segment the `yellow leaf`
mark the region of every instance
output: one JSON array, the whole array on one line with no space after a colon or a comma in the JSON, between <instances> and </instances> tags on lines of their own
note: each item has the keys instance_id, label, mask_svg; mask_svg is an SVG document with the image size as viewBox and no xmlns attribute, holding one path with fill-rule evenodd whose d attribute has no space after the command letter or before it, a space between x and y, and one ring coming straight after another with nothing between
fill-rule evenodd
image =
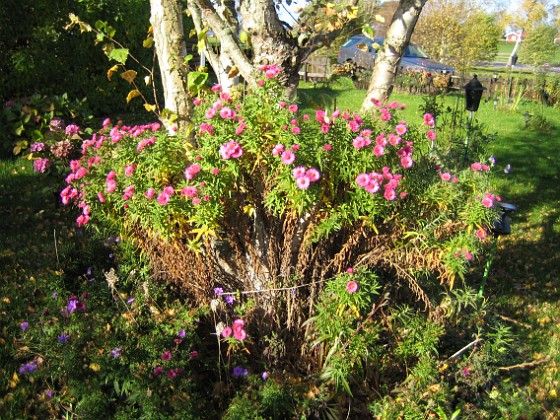
<instances>
[{"instance_id":1,"label":"yellow leaf","mask_svg":"<svg viewBox=\"0 0 560 420\"><path fill-rule=\"evenodd\" d=\"M126 100L128 104L132 99L139 96L142 94L137 90L135 89L131 91L128 94Z\"/></svg>"},{"instance_id":2,"label":"yellow leaf","mask_svg":"<svg viewBox=\"0 0 560 420\"><path fill-rule=\"evenodd\" d=\"M151 112L155 112L156 108L156 106L154 105L145 103L144 105L144 109L145 107L146 111Z\"/></svg>"},{"instance_id":3,"label":"yellow leaf","mask_svg":"<svg viewBox=\"0 0 560 420\"><path fill-rule=\"evenodd\" d=\"M151 76L145 76L144 81L146 85L147 86L151 85L152 80Z\"/></svg>"},{"instance_id":4,"label":"yellow leaf","mask_svg":"<svg viewBox=\"0 0 560 420\"><path fill-rule=\"evenodd\" d=\"M118 65L114 65L114 66L110 68L107 72L108 81L109 80L111 80L112 76L118 71L119 67Z\"/></svg>"},{"instance_id":5,"label":"yellow leaf","mask_svg":"<svg viewBox=\"0 0 560 420\"><path fill-rule=\"evenodd\" d=\"M136 71L132 70L128 70L120 74L121 77L127 81L127 82L132 83L136 77L137 73Z\"/></svg>"},{"instance_id":6,"label":"yellow leaf","mask_svg":"<svg viewBox=\"0 0 560 420\"><path fill-rule=\"evenodd\" d=\"M92 362L89 366L89 367L92 371L96 372L100 371L101 368L99 364L93 363Z\"/></svg>"},{"instance_id":7,"label":"yellow leaf","mask_svg":"<svg viewBox=\"0 0 560 420\"><path fill-rule=\"evenodd\" d=\"M14 372L11 380L8 381L8 384L10 388L15 388L19 382L19 378L16 372Z\"/></svg>"},{"instance_id":8,"label":"yellow leaf","mask_svg":"<svg viewBox=\"0 0 560 420\"><path fill-rule=\"evenodd\" d=\"M235 77L239 74L239 70L237 66L233 66L229 72L228 74L228 78L230 78L230 79Z\"/></svg>"}]
</instances>

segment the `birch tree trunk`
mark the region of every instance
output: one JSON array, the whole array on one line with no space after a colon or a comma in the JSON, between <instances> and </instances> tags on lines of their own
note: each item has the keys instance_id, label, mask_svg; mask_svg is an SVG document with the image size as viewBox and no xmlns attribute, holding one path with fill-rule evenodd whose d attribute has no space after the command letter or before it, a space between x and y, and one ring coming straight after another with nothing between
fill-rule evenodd
<instances>
[{"instance_id":1,"label":"birch tree trunk","mask_svg":"<svg viewBox=\"0 0 560 420\"><path fill-rule=\"evenodd\" d=\"M184 62L186 50L182 17L182 8L180 0L150 0L151 13L150 22L153 28L153 33L157 57L161 75L164 97L164 106L176 119L165 118L167 113L163 113L164 118L163 122L171 135L176 131L186 131L189 124L192 107L192 102L189 96L187 80L188 69Z\"/></svg>"},{"instance_id":2,"label":"birch tree trunk","mask_svg":"<svg viewBox=\"0 0 560 420\"><path fill-rule=\"evenodd\" d=\"M394 14L382 47L379 52L376 58L367 94L362 105L362 112L367 111L373 107L375 102L379 101L383 103L387 102L391 94L401 58L409 42L415 26L422 10L428 0L401 0Z\"/></svg>"}]
</instances>

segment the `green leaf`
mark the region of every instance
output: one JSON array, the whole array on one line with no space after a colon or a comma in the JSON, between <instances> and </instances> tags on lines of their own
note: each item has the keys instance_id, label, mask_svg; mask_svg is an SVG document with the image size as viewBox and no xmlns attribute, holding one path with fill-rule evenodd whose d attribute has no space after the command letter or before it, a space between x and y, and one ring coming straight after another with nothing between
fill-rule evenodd
<instances>
[{"instance_id":1,"label":"green leaf","mask_svg":"<svg viewBox=\"0 0 560 420\"><path fill-rule=\"evenodd\" d=\"M150 36L144 40L143 43L143 47L146 48L152 48L154 44L154 38L151 36Z\"/></svg>"},{"instance_id":2,"label":"green leaf","mask_svg":"<svg viewBox=\"0 0 560 420\"><path fill-rule=\"evenodd\" d=\"M109 54L109 57L122 64L125 64L129 54L129 49L125 48L117 48L112 50L111 50Z\"/></svg>"},{"instance_id":3,"label":"green leaf","mask_svg":"<svg viewBox=\"0 0 560 420\"><path fill-rule=\"evenodd\" d=\"M362 28L362 32L364 36L368 37L368 38L373 40L375 36L375 30L369 25L364 25Z\"/></svg>"},{"instance_id":4,"label":"green leaf","mask_svg":"<svg viewBox=\"0 0 560 420\"><path fill-rule=\"evenodd\" d=\"M197 92L203 87L206 82L208 78L208 73L202 72L192 71L189 72L187 77L188 87L189 91L193 91Z\"/></svg>"},{"instance_id":5,"label":"green leaf","mask_svg":"<svg viewBox=\"0 0 560 420\"><path fill-rule=\"evenodd\" d=\"M201 32L197 34L198 41L197 46L197 47L199 54L203 51L205 47L206 35L209 29L210 28L204 28Z\"/></svg>"}]
</instances>

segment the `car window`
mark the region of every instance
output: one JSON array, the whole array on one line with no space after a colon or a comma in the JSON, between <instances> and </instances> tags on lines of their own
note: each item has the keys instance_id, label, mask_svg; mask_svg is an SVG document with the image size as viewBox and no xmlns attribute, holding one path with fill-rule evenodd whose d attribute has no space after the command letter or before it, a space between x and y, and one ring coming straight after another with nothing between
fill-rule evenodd
<instances>
[{"instance_id":1,"label":"car window","mask_svg":"<svg viewBox=\"0 0 560 420\"><path fill-rule=\"evenodd\" d=\"M404 55L405 57L416 58L429 58L428 55L417 46L413 44L409 44L409 45L406 49Z\"/></svg>"}]
</instances>

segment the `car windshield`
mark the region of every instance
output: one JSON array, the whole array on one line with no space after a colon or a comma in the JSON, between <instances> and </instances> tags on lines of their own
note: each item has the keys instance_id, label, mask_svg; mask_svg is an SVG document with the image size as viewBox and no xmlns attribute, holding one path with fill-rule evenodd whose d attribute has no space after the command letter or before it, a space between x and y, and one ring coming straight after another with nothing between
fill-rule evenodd
<instances>
[{"instance_id":1,"label":"car windshield","mask_svg":"<svg viewBox=\"0 0 560 420\"><path fill-rule=\"evenodd\" d=\"M428 55L417 46L413 44L409 44L405 51L404 55L405 57L418 58L429 58Z\"/></svg>"}]
</instances>

